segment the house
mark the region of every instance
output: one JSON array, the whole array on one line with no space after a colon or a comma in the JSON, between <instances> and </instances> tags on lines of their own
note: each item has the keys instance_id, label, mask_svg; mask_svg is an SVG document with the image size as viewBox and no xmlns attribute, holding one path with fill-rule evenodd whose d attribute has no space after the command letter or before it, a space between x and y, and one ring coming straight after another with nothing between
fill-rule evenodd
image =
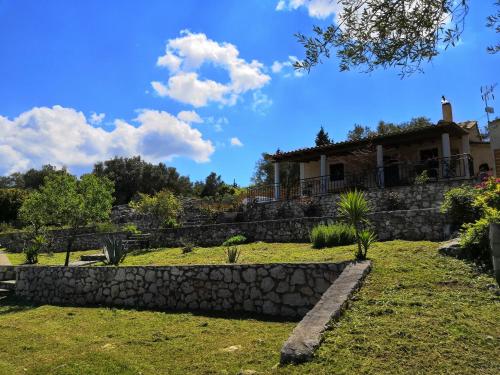
<instances>
[{"instance_id":1,"label":"house","mask_svg":"<svg viewBox=\"0 0 500 375\"><path fill-rule=\"evenodd\" d=\"M274 164L275 183L271 186L256 188L250 194L255 197L266 197L270 200L288 199L336 192L351 188L366 189L408 185L414 183L418 179L428 182L447 180L470 180L492 172L494 164L493 154L490 148L490 143L482 138L476 120L457 123L453 121L451 104L446 101L442 104L443 118L435 125L402 129L398 131L359 140L341 142L322 146L298 149L292 151L278 152L268 157ZM300 163L300 180L286 183L279 182L280 166L285 162Z\"/></svg>"}]
</instances>

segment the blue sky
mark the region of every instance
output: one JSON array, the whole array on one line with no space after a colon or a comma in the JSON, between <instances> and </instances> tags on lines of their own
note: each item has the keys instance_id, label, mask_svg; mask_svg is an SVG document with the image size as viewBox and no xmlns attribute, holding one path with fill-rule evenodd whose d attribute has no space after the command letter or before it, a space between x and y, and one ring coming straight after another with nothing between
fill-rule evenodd
<instances>
[{"instance_id":1,"label":"blue sky","mask_svg":"<svg viewBox=\"0 0 500 375\"><path fill-rule=\"evenodd\" d=\"M455 121L478 119L483 126L486 121L479 91L479 86L499 82L499 56L488 55L484 49L498 38L493 31L485 27L485 17L495 11L492 0L471 3L462 42L424 66L425 72L400 80L397 70L376 71L370 74L355 72L339 73L336 59L327 60L308 74L296 75L290 66L293 56L302 58L303 50L292 35L298 31L309 33L313 24L326 25L334 19L328 0L315 0L323 9L307 2L295 8L287 4L277 11L278 0L214 1L56 1L0 0L0 175L48 163L67 166L74 174L89 171L94 162L114 155L127 156L138 154L153 162L163 161L195 179L202 179L212 171L221 174L226 181L248 184L256 161L263 151L287 150L312 145L317 131L322 124L335 141L342 141L354 123L375 126L379 120L401 122L422 114L436 121L441 118L440 97L444 94L453 103Z\"/></svg>"}]
</instances>

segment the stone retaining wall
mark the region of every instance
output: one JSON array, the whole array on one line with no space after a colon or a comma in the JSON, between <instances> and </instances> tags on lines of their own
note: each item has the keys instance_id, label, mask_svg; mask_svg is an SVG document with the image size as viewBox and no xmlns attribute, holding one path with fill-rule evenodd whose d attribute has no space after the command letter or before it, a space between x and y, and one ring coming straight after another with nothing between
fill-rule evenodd
<instances>
[{"instance_id":1,"label":"stone retaining wall","mask_svg":"<svg viewBox=\"0 0 500 375\"><path fill-rule=\"evenodd\" d=\"M338 221L336 217L304 217L292 219L271 220L252 222L227 223L176 228L157 231L157 235L152 236L152 247L171 247L180 246L184 242L189 241L198 246L217 246L233 235L242 234L252 241L279 242L309 242L309 235L312 228L321 223ZM446 217L436 208L426 209L377 212L370 215L372 225L380 240L390 240L395 239L440 241L448 238L449 234ZM127 238L127 233L122 232L116 233L102 233L84 234L77 236L73 246L74 250L88 250L101 248L106 236L113 235L123 239ZM0 244L11 251L22 251L24 240L5 242L0 235ZM53 252L66 251L66 238L57 236L50 247Z\"/></svg>"},{"instance_id":2,"label":"stone retaining wall","mask_svg":"<svg viewBox=\"0 0 500 375\"><path fill-rule=\"evenodd\" d=\"M305 315L316 303L349 263L278 264L256 265L209 265L154 267L67 267L45 266L20 266L16 268L17 272L16 294L30 301L38 303L77 305L100 305L158 309L181 310L240 311L290 317L299 317Z\"/></svg>"},{"instance_id":3,"label":"stone retaining wall","mask_svg":"<svg viewBox=\"0 0 500 375\"><path fill-rule=\"evenodd\" d=\"M383 189L371 189L364 192L373 212L377 212L399 210L410 210L434 208L439 208L443 202L444 193L453 188L465 184L472 185L473 181L469 180L461 180L459 181L446 181L421 185L417 185L387 188ZM288 218L314 217L323 216L336 216L337 212L337 204L340 198L340 194L325 194L327 195L317 196L300 200L273 202L255 204L248 206L246 210L243 214L243 221L251 221L270 220Z\"/></svg>"}]
</instances>

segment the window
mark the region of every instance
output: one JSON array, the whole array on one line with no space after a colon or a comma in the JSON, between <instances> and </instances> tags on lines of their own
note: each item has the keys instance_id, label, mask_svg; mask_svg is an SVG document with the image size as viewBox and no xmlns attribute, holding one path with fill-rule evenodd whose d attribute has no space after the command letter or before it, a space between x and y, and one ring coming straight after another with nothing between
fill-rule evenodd
<instances>
[{"instance_id":1,"label":"window","mask_svg":"<svg viewBox=\"0 0 500 375\"><path fill-rule=\"evenodd\" d=\"M342 163L338 163L336 164L331 164L329 167L330 177L330 181L340 181L344 180L344 164Z\"/></svg>"}]
</instances>

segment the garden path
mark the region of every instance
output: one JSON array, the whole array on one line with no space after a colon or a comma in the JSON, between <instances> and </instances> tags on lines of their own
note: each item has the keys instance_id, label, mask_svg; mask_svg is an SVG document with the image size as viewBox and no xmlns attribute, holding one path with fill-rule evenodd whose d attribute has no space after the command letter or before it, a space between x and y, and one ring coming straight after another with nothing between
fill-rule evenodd
<instances>
[{"instance_id":1,"label":"garden path","mask_svg":"<svg viewBox=\"0 0 500 375\"><path fill-rule=\"evenodd\" d=\"M0 250L0 266L3 265L11 265L11 263L7 256L2 252Z\"/></svg>"}]
</instances>

